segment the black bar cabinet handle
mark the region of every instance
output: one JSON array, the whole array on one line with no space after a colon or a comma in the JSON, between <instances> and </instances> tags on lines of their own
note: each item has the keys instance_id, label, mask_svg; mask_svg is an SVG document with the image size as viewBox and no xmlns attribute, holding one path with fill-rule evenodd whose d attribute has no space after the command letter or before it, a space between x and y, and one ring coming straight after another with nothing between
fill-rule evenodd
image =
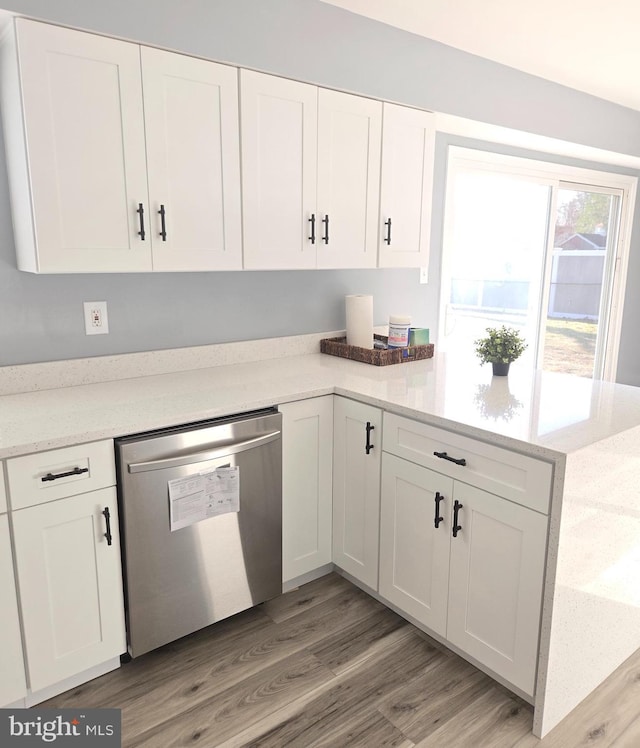
<instances>
[{"instance_id":1,"label":"black bar cabinet handle","mask_svg":"<svg viewBox=\"0 0 640 748\"><path fill-rule=\"evenodd\" d=\"M167 237L166 228L165 216L166 214L165 207L162 203L158 212L161 218L161 230L158 234L162 237L162 241L165 242Z\"/></svg>"},{"instance_id":2,"label":"black bar cabinet handle","mask_svg":"<svg viewBox=\"0 0 640 748\"><path fill-rule=\"evenodd\" d=\"M463 505L457 500L455 500L454 505L453 525L452 532L453 538L457 537L458 531L462 530L462 526L458 524L458 516L459 510L463 508Z\"/></svg>"},{"instance_id":3,"label":"black bar cabinet handle","mask_svg":"<svg viewBox=\"0 0 640 748\"><path fill-rule=\"evenodd\" d=\"M67 477L75 475L80 475L84 473L88 473L90 469L86 468L75 467L71 470L63 473L53 474L50 472L41 478L41 481L44 482L53 481L60 478Z\"/></svg>"},{"instance_id":4,"label":"black bar cabinet handle","mask_svg":"<svg viewBox=\"0 0 640 748\"><path fill-rule=\"evenodd\" d=\"M447 452L440 452L434 451L434 456L454 463L461 466L466 466L466 458L454 458L448 455Z\"/></svg>"},{"instance_id":5,"label":"black bar cabinet handle","mask_svg":"<svg viewBox=\"0 0 640 748\"><path fill-rule=\"evenodd\" d=\"M311 225L311 234L308 238L311 243L311 244L315 244L316 239L315 234L315 222L316 220L315 213L312 213L310 218L308 220Z\"/></svg>"},{"instance_id":6,"label":"black bar cabinet handle","mask_svg":"<svg viewBox=\"0 0 640 748\"><path fill-rule=\"evenodd\" d=\"M370 422L366 422L366 440L365 451L367 456L374 447L370 440L370 434L375 428Z\"/></svg>"},{"instance_id":7,"label":"black bar cabinet handle","mask_svg":"<svg viewBox=\"0 0 640 748\"><path fill-rule=\"evenodd\" d=\"M139 224L140 228L138 232L137 232L143 242L146 235L144 225L144 208L142 203L139 203L138 207L137 212L139 216Z\"/></svg>"},{"instance_id":8,"label":"black bar cabinet handle","mask_svg":"<svg viewBox=\"0 0 640 748\"><path fill-rule=\"evenodd\" d=\"M391 244L391 218L388 219L388 220L384 222L384 224L387 228L387 235L383 241L389 245Z\"/></svg>"},{"instance_id":9,"label":"black bar cabinet handle","mask_svg":"<svg viewBox=\"0 0 640 748\"><path fill-rule=\"evenodd\" d=\"M439 528L440 523L443 521L443 517L440 514L440 503L444 498L439 492L435 492L435 512L434 525L436 529Z\"/></svg>"},{"instance_id":10,"label":"black bar cabinet handle","mask_svg":"<svg viewBox=\"0 0 640 748\"><path fill-rule=\"evenodd\" d=\"M106 538L108 547L112 545L112 539L110 519L110 511L108 507L106 507L102 512L105 518L106 524L106 533L104 533L104 537Z\"/></svg>"},{"instance_id":11,"label":"black bar cabinet handle","mask_svg":"<svg viewBox=\"0 0 640 748\"><path fill-rule=\"evenodd\" d=\"M322 241L326 244L330 243L329 242L329 217L327 213L322 220L322 222L325 226L325 232L323 238L322 236Z\"/></svg>"}]
</instances>

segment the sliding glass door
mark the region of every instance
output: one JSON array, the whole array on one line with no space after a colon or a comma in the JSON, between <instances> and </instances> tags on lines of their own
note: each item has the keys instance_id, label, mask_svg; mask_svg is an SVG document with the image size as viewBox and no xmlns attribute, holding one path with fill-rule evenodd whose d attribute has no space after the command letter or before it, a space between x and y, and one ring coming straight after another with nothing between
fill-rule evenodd
<instances>
[{"instance_id":1,"label":"sliding glass door","mask_svg":"<svg viewBox=\"0 0 640 748\"><path fill-rule=\"evenodd\" d=\"M619 324L612 325L614 302L620 302L622 287L615 271L620 269L621 246L620 232L625 196L636 187L631 178L451 147L445 213L439 345L457 366L476 365L474 341L485 333L485 328L505 325L519 329L529 345L518 366L576 374L583 377L614 378Z\"/></svg>"},{"instance_id":2,"label":"sliding glass door","mask_svg":"<svg viewBox=\"0 0 640 748\"><path fill-rule=\"evenodd\" d=\"M444 271L447 281L443 291L444 336L446 340L446 350L462 364L474 348L473 341L484 335L486 328L505 325L519 329L527 341L535 341L538 335L539 311L542 298L542 281L548 233L549 206L552 198L550 186L505 174L477 169L458 168L448 196L446 217L448 224ZM525 355L532 363L535 359L535 345L529 345Z\"/></svg>"},{"instance_id":3,"label":"sliding glass door","mask_svg":"<svg viewBox=\"0 0 640 748\"><path fill-rule=\"evenodd\" d=\"M604 366L620 217L621 191L562 183L558 189L548 300L540 360L541 368L589 377L602 378Z\"/></svg>"}]
</instances>

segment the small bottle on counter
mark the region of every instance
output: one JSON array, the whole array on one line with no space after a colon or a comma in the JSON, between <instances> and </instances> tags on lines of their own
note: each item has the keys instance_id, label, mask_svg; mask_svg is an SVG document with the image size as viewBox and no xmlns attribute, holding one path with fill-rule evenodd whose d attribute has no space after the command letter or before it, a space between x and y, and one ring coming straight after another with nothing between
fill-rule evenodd
<instances>
[{"instance_id":1,"label":"small bottle on counter","mask_svg":"<svg viewBox=\"0 0 640 748\"><path fill-rule=\"evenodd\" d=\"M389 319L388 348L398 348L407 347L409 343L409 331L411 324L411 317L403 315L390 315Z\"/></svg>"}]
</instances>

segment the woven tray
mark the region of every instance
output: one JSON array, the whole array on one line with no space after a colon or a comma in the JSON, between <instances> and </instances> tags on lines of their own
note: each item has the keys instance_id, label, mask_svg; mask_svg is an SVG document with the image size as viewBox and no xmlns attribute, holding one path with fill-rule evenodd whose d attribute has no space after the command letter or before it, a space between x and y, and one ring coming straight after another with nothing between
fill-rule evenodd
<instances>
[{"instance_id":1,"label":"woven tray","mask_svg":"<svg viewBox=\"0 0 640 748\"><path fill-rule=\"evenodd\" d=\"M346 358L378 366L383 366L430 358L434 356L434 345L430 344L411 346L404 348L380 349L368 349L346 344L346 337L320 339L320 349L322 353ZM374 339L387 343L387 336L374 334Z\"/></svg>"}]
</instances>

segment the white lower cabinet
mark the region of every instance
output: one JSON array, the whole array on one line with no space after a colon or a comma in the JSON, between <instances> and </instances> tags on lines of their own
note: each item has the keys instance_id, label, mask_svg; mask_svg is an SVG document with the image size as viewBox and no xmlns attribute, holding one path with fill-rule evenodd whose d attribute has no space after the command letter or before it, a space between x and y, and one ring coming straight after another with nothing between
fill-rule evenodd
<instances>
[{"instance_id":1,"label":"white lower cabinet","mask_svg":"<svg viewBox=\"0 0 640 748\"><path fill-rule=\"evenodd\" d=\"M382 413L380 409L341 397L334 397L334 465L333 488L333 560L336 565L371 588L377 589L378 582L379 519L380 503L380 472L382 437Z\"/></svg>"},{"instance_id":2,"label":"white lower cabinet","mask_svg":"<svg viewBox=\"0 0 640 748\"><path fill-rule=\"evenodd\" d=\"M0 640L3 644L0 648L0 708L18 701L26 696L25 674L15 584L7 515L0 515L0 599L2 603L0 607ZM3 481L1 466L0 467L0 485Z\"/></svg>"},{"instance_id":3,"label":"white lower cabinet","mask_svg":"<svg viewBox=\"0 0 640 748\"><path fill-rule=\"evenodd\" d=\"M459 504L457 515L459 529L456 537L451 536L450 572L448 607L447 640L528 694L534 694L546 549L547 517L529 509L465 484L454 482L453 500Z\"/></svg>"},{"instance_id":4,"label":"white lower cabinet","mask_svg":"<svg viewBox=\"0 0 640 748\"><path fill-rule=\"evenodd\" d=\"M383 453L380 546L380 595L529 696L534 694L547 534L547 516L394 455Z\"/></svg>"},{"instance_id":5,"label":"white lower cabinet","mask_svg":"<svg viewBox=\"0 0 640 748\"><path fill-rule=\"evenodd\" d=\"M288 403L278 406L283 418L282 438L283 460L283 583L331 563L333 428L333 394L322 397Z\"/></svg>"},{"instance_id":6,"label":"white lower cabinet","mask_svg":"<svg viewBox=\"0 0 640 748\"><path fill-rule=\"evenodd\" d=\"M440 635L446 636L449 571L449 554L451 518L443 505L438 529L434 525L435 496L445 495L450 499L453 481L422 467L383 452L382 460L380 554L379 592L389 601Z\"/></svg>"},{"instance_id":7,"label":"white lower cabinet","mask_svg":"<svg viewBox=\"0 0 640 748\"><path fill-rule=\"evenodd\" d=\"M116 489L109 487L15 511L12 516L15 546L17 574L22 612L28 676L31 692L38 691L120 655L126 650Z\"/></svg>"}]
</instances>

